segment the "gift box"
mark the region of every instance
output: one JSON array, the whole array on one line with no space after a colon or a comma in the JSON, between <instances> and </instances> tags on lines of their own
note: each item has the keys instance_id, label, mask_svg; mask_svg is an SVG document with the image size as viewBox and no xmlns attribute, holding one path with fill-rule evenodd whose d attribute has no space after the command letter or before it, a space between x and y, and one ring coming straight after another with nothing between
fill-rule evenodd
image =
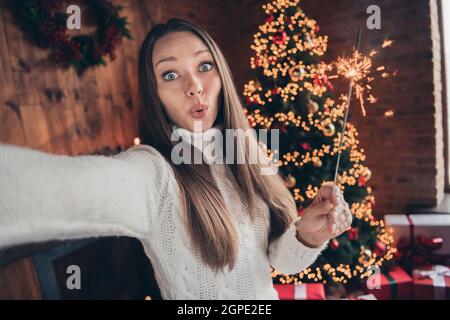
<instances>
[{"instance_id":1,"label":"gift box","mask_svg":"<svg viewBox=\"0 0 450 320\"><path fill-rule=\"evenodd\" d=\"M442 238L441 247L433 252L436 254L441 255L450 255L450 215L442 214L412 214L410 215L385 215L384 220L387 227L392 230L392 234L396 243L401 239L412 242L420 235L429 238Z\"/></svg>"},{"instance_id":2,"label":"gift box","mask_svg":"<svg viewBox=\"0 0 450 320\"><path fill-rule=\"evenodd\" d=\"M413 278L399 266L395 266L388 270L378 271L373 274L367 279L366 283L367 289L366 287L367 294L372 294L379 300L399 300L412 299L413 295Z\"/></svg>"},{"instance_id":3,"label":"gift box","mask_svg":"<svg viewBox=\"0 0 450 320\"><path fill-rule=\"evenodd\" d=\"M340 300L379 300L374 296L376 295L370 294L364 294L366 295L352 296L351 296L347 298L337 299Z\"/></svg>"},{"instance_id":4,"label":"gift box","mask_svg":"<svg viewBox=\"0 0 450 320\"><path fill-rule=\"evenodd\" d=\"M414 269L413 276L414 298L420 300L446 300L450 299L450 269L448 266L438 265L429 266L425 266L420 268Z\"/></svg>"},{"instance_id":5,"label":"gift box","mask_svg":"<svg viewBox=\"0 0 450 320\"><path fill-rule=\"evenodd\" d=\"M324 287L322 283L308 283L306 284L295 285L293 284L274 284L274 288L277 290L280 300L325 300L325 291Z\"/></svg>"},{"instance_id":6,"label":"gift box","mask_svg":"<svg viewBox=\"0 0 450 320\"><path fill-rule=\"evenodd\" d=\"M374 296L376 295L370 294L365 294L367 295L361 295L356 297L352 297L348 299L350 300L376 300L378 299Z\"/></svg>"}]
</instances>

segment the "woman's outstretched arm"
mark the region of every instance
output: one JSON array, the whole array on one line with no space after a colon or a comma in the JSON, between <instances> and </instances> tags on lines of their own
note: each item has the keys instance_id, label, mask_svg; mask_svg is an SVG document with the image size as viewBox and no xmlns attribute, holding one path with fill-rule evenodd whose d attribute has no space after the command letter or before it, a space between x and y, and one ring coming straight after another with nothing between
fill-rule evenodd
<instances>
[{"instance_id":1,"label":"woman's outstretched arm","mask_svg":"<svg viewBox=\"0 0 450 320\"><path fill-rule=\"evenodd\" d=\"M313 264L320 254L328 245L328 240L319 247L315 248L307 246L298 240L297 233L297 224L301 218L296 218L291 224L284 234L275 240L271 242L268 248L268 255L270 264L278 271L284 274L295 274L300 272L309 266Z\"/></svg>"},{"instance_id":2,"label":"woman's outstretched arm","mask_svg":"<svg viewBox=\"0 0 450 320\"><path fill-rule=\"evenodd\" d=\"M128 236L138 238L148 237L151 223L151 215L156 213L159 207L161 184L168 178L163 161L163 157L151 146L134 146L112 157L87 155L74 157L53 154L8 144L0 144L0 248L35 242L103 236Z\"/></svg>"}]
</instances>

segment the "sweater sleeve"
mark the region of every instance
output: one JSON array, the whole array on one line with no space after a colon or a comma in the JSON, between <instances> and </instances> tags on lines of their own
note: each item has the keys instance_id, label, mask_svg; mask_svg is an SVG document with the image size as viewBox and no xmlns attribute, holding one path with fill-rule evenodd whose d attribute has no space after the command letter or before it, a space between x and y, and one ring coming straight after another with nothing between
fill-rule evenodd
<instances>
[{"instance_id":1,"label":"sweater sleeve","mask_svg":"<svg viewBox=\"0 0 450 320\"><path fill-rule=\"evenodd\" d=\"M162 162L164 158L154 148L145 145L132 147L112 157L93 155L74 156L56 155L40 151L8 144L0 144L0 248L27 243L104 236L127 236L141 239L149 236L152 215L156 214L159 207L161 185L168 177L166 167Z\"/></svg>"},{"instance_id":2,"label":"sweater sleeve","mask_svg":"<svg viewBox=\"0 0 450 320\"><path fill-rule=\"evenodd\" d=\"M277 271L287 275L299 273L300 272L314 263L320 254L328 245L328 240L321 246L317 248L311 248L306 246L299 241L296 236L297 229L295 224L301 219L299 217L293 221L284 234L283 234L269 245L268 250L269 262Z\"/></svg>"}]
</instances>

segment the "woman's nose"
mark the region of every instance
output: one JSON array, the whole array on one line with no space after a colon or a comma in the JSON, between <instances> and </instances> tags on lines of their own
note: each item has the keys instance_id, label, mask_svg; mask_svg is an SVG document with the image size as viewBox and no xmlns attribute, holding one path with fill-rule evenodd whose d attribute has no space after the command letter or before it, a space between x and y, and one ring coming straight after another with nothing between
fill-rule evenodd
<instances>
[{"instance_id":1,"label":"woman's nose","mask_svg":"<svg viewBox=\"0 0 450 320\"><path fill-rule=\"evenodd\" d=\"M203 89L202 85L200 81L194 77L191 77L191 78L187 91L188 96L202 95Z\"/></svg>"}]
</instances>

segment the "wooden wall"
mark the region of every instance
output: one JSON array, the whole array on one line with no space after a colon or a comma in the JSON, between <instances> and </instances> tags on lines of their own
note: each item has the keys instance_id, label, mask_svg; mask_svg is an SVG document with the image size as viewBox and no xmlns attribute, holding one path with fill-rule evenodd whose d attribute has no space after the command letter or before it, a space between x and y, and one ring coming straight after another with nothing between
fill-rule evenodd
<instances>
[{"instance_id":1,"label":"wooden wall","mask_svg":"<svg viewBox=\"0 0 450 320\"><path fill-rule=\"evenodd\" d=\"M108 61L106 66L87 70L80 78L73 69L64 70L47 62L48 51L37 48L16 25L10 12L6 6L6 0L0 0L0 143L9 143L58 154L76 155L81 154L88 154L106 147L130 146L137 135L136 121L138 100L137 93L137 61L140 44L153 25L174 17L184 18L198 24L208 30L219 44L226 35L220 25L222 1L209 1L205 0L183 1L142 0L112 1L121 4L125 7L123 14L127 16L133 40L126 39L116 52L118 57L113 61ZM5 266L0 267L0 299L41 299L41 292L31 258L27 257L12 262ZM79 1L83 14L84 10L83 1ZM91 30L93 26L86 26Z\"/></svg>"},{"instance_id":2,"label":"wooden wall","mask_svg":"<svg viewBox=\"0 0 450 320\"><path fill-rule=\"evenodd\" d=\"M1 0L0 5L0 95L0 142L17 144L55 153L72 155L88 153L105 146L113 147L131 145L136 134L137 98L137 58L141 42L153 25L175 16L189 19L203 26L213 25L210 32L215 36L220 32L220 27L216 22L218 17L210 14L215 1L181 1L176 5L161 0L143 1L136 0L122 1L114 1L125 6L123 13L128 17L133 40L126 39L117 51L117 58L106 66L88 70L80 78L73 69L64 70L47 62L48 51L40 49L29 42L26 36L13 22L11 13L5 8L5 0ZM216 0L215 5L221 4Z\"/></svg>"}]
</instances>

